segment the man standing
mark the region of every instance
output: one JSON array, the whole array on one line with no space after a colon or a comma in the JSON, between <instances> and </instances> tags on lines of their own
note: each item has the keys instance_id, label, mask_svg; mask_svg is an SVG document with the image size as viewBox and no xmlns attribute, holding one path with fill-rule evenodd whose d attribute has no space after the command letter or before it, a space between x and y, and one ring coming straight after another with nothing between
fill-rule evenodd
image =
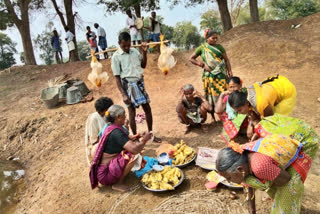
<instances>
[{"instance_id":1,"label":"man standing","mask_svg":"<svg viewBox=\"0 0 320 214\"><path fill-rule=\"evenodd\" d=\"M94 26L97 30L98 40L98 44L100 47L102 51L106 50L107 46L106 34L104 28L102 28L102 27L98 25L100 24L95 23ZM104 54L105 59L109 58L108 57L108 53L106 51Z\"/></svg>"},{"instance_id":2,"label":"man standing","mask_svg":"<svg viewBox=\"0 0 320 214\"><path fill-rule=\"evenodd\" d=\"M56 63L58 64L63 63L62 50L60 42L60 39L58 34L56 30L53 30L53 37L51 39L51 43L54 53L55 51L55 55ZM59 56L60 54L60 58Z\"/></svg>"},{"instance_id":3,"label":"man standing","mask_svg":"<svg viewBox=\"0 0 320 214\"><path fill-rule=\"evenodd\" d=\"M159 42L160 40L160 23L157 17L156 18L156 13L154 10L151 14L150 20L151 24L151 28L152 32L151 32L153 36L152 38L153 42Z\"/></svg>"},{"instance_id":4,"label":"man standing","mask_svg":"<svg viewBox=\"0 0 320 214\"><path fill-rule=\"evenodd\" d=\"M69 52L69 61L67 62L70 62L72 57L74 57L75 46L74 41L74 35L69 29L69 27L65 27L66 35L65 41L66 40Z\"/></svg>"},{"instance_id":5,"label":"man standing","mask_svg":"<svg viewBox=\"0 0 320 214\"><path fill-rule=\"evenodd\" d=\"M147 64L147 47L146 43L142 43L142 56L136 48L131 48L131 41L130 34L126 32L121 32L118 38L118 43L120 47L112 56L112 61L111 65L113 73L115 77L118 88L123 98L124 102L128 108L129 116L130 127L134 136L137 132L136 127L135 115L136 117L136 109L141 105L146 115L146 119L149 132L152 132L153 121L151 108L149 104L150 100L148 95L145 89L143 75L143 68L145 68ZM161 139L154 137L154 142L161 142Z\"/></svg>"},{"instance_id":6,"label":"man standing","mask_svg":"<svg viewBox=\"0 0 320 214\"><path fill-rule=\"evenodd\" d=\"M89 26L87 26L86 29L87 29L86 38L89 44L91 50L92 50L96 53L98 53L98 47L96 39L97 38L96 34L92 31L91 30ZM96 56L98 60L99 60L99 56Z\"/></svg>"},{"instance_id":7,"label":"man standing","mask_svg":"<svg viewBox=\"0 0 320 214\"><path fill-rule=\"evenodd\" d=\"M127 10L126 12L128 16L127 21L126 19L126 24L130 32L131 40L133 43L133 45L135 45L137 40L138 45L139 44L141 44L142 37L141 36L135 25L135 22L136 18L133 14L132 16L131 10Z\"/></svg>"}]
</instances>

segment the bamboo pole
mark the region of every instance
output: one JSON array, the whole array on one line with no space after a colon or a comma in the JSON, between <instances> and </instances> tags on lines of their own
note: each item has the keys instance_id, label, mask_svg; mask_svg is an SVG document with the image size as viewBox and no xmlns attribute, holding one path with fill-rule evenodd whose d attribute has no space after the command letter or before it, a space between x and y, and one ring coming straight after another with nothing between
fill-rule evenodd
<instances>
[{"instance_id":1,"label":"bamboo pole","mask_svg":"<svg viewBox=\"0 0 320 214\"><path fill-rule=\"evenodd\" d=\"M114 48L110 49L107 49L103 51L101 51L97 53L93 54L95 55L97 55L107 52L113 52L118 50L120 48ZM160 42L151 42L149 43L145 44L147 45L157 45L162 43ZM137 44L139 45L131 45L131 47L141 47L141 44ZM163 43L167 43L171 40L166 40L164 41L163 42ZM92 55L86 57L87 59L92 57Z\"/></svg>"}]
</instances>

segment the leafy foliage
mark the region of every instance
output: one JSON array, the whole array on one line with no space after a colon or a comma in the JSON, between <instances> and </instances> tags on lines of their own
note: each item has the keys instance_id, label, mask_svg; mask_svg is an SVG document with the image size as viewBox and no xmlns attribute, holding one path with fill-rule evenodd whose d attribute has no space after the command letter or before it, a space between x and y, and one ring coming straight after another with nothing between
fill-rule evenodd
<instances>
[{"instance_id":1,"label":"leafy foliage","mask_svg":"<svg viewBox=\"0 0 320 214\"><path fill-rule=\"evenodd\" d=\"M37 35L37 36L34 40L35 46L40 52L40 58L44 61L46 65L51 65L53 62L54 53L51 44L51 39L53 35L52 30L53 32L53 24L54 23L50 22L46 25L46 29L42 33Z\"/></svg>"},{"instance_id":2,"label":"leafy foliage","mask_svg":"<svg viewBox=\"0 0 320 214\"><path fill-rule=\"evenodd\" d=\"M277 19L290 19L294 18L307 16L320 11L320 5L319 0L271 0L270 2L270 6L272 10L272 12Z\"/></svg>"},{"instance_id":3,"label":"leafy foliage","mask_svg":"<svg viewBox=\"0 0 320 214\"><path fill-rule=\"evenodd\" d=\"M17 50L15 49L16 43L15 43L5 34L0 32L0 70L2 70L10 67L16 63L15 61L14 54L15 53L17 53Z\"/></svg>"},{"instance_id":4,"label":"leafy foliage","mask_svg":"<svg viewBox=\"0 0 320 214\"><path fill-rule=\"evenodd\" d=\"M250 14L249 4L246 4L245 6L241 8L240 13L236 21L236 25L248 24L251 23L251 19ZM259 10L259 20L262 21L274 20L275 19L274 16L270 10L270 8L266 7L260 7Z\"/></svg>"},{"instance_id":5,"label":"leafy foliage","mask_svg":"<svg viewBox=\"0 0 320 214\"><path fill-rule=\"evenodd\" d=\"M222 24L218 11L210 10L208 10L208 11L203 14L202 13L200 24L200 29L203 30L208 29L206 28L214 29L217 33L221 34L223 30Z\"/></svg>"},{"instance_id":6,"label":"leafy foliage","mask_svg":"<svg viewBox=\"0 0 320 214\"><path fill-rule=\"evenodd\" d=\"M174 29L173 38L173 42L177 47L184 48L188 50L195 47L200 45L201 41L201 37L196 26L195 26L191 24L193 23L184 21L185 22L178 22L175 27Z\"/></svg>"},{"instance_id":7,"label":"leafy foliage","mask_svg":"<svg viewBox=\"0 0 320 214\"><path fill-rule=\"evenodd\" d=\"M26 3L28 6L29 11L32 10L37 10L45 8L45 4L44 0L13 0L9 1L17 15L16 18L14 14L10 14L7 7L6 8L5 0L0 0L0 30L4 30L8 28L13 26L17 20L14 19L17 19L22 20L21 13L21 8L20 6L22 1L25 5ZM20 17L18 16L19 14L20 16Z\"/></svg>"},{"instance_id":8,"label":"leafy foliage","mask_svg":"<svg viewBox=\"0 0 320 214\"><path fill-rule=\"evenodd\" d=\"M153 10L160 9L159 0L117 0L111 1L103 0L99 0L98 3L100 4L104 4L106 7L107 12L112 14L119 11L124 12L132 7L137 7L137 6L148 12Z\"/></svg>"}]
</instances>

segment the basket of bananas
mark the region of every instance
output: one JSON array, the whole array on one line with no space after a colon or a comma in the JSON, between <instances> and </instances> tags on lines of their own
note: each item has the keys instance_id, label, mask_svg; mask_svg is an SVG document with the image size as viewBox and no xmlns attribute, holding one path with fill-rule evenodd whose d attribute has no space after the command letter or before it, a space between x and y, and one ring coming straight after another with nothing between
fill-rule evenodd
<instances>
[{"instance_id":1,"label":"basket of bananas","mask_svg":"<svg viewBox=\"0 0 320 214\"><path fill-rule=\"evenodd\" d=\"M169 166L165 166L163 170L161 171L156 171L154 170L150 171L143 175L141 182L142 182L142 186L146 189L150 191L157 192L161 192L173 190L177 187L182 183L184 179L184 175L181 169L180 169L176 167Z\"/></svg>"},{"instance_id":2,"label":"basket of bananas","mask_svg":"<svg viewBox=\"0 0 320 214\"><path fill-rule=\"evenodd\" d=\"M181 142L175 145L174 148L174 153L172 159L172 165L181 168L183 168L187 166L195 160L196 156L194 149L186 145L184 141L182 139Z\"/></svg>"}]
</instances>

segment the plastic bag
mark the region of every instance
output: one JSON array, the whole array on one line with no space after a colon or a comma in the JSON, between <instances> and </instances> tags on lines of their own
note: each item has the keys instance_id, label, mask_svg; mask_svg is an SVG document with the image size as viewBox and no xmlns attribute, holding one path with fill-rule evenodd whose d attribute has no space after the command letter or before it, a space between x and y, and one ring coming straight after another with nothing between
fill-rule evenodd
<instances>
[{"instance_id":1,"label":"plastic bag","mask_svg":"<svg viewBox=\"0 0 320 214\"><path fill-rule=\"evenodd\" d=\"M176 64L176 61L172 55L174 49L171 48L166 46L163 42L164 36L162 35L160 35L161 44L160 49L161 54L160 55L158 59L158 66L160 70L165 74L163 75L167 75L169 70L173 68Z\"/></svg>"},{"instance_id":2,"label":"plastic bag","mask_svg":"<svg viewBox=\"0 0 320 214\"><path fill-rule=\"evenodd\" d=\"M107 82L109 78L108 74L107 73L102 71L102 67L103 68L101 63L97 61L96 57L95 56L93 51L91 51L92 56L92 60L90 65L92 69L92 70L90 74L89 72L88 79L91 83L97 87L101 87L101 85Z\"/></svg>"}]
</instances>

